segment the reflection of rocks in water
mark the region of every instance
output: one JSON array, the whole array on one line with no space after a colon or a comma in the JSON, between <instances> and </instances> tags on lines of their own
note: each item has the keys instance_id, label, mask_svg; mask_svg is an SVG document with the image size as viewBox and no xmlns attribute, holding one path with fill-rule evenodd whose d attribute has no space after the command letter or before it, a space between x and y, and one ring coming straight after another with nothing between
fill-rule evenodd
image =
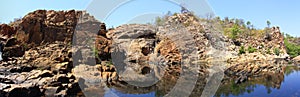
<instances>
[{"instance_id":1,"label":"reflection of rocks in water","mask_svg":"<svg viewBox=\"0 0 300 97\"><path fill-rule=\"evenodd\" d=\"M201 72L198 77L196 84L190 96L191 97L197 97L201 95L202 95L202 93L206 84L207 79L205 78L209 75L208 74L207 72Z\"/></svg>"},{"instance_id":2,"label":"reflection of rocks in water","mask_svg":"<svg viewBox=\"0 0 300 97\"><path fill-rule=\"evenodd\" d=\"M284 68L285 74L283 73L266 73L262 74L259 76L252 76L248 77L248 81L238 84L235 83L236 79L236 77L231 77L227 76L223 79L222 84L215 95L215 97L226 96L224 97L231 95L236 96L240 96L247 92L248 93L250 93L254 91L258 85L261 85L266 87L267 93L271 93L272 91L272 89L280 89L286 75L288 75L295 71L299 71L299 68L294 66L286 66L288 67Z\"/></svg>"},{"instance_id":3,"label":"reflection of rocks in water","mask_svg":"<svg viewBox=\"0 0 300 97\"><path fill-rule=\"evenodd\" d=\"M123 93L128 94L144 94L148 93L155 92L155 95L161 97L159 96L164 96L170 92L174 87L178 80L179 76L175 76L168 73L164 75L163 78L154 85L149 87L138 87L128 84L125 82L119 82L115 83L112 85L110 87L115 89ZM205 86L206 81L207 73L202 72L199 75L197 82L190 96L193 97L195 97L201 95L203 90ZM175 73L174 71L173 73Z\"/></svg>"},{"instance_id":4,"label":"reflection of rocks in water","mask_svg":"<svg viewBox=\"0 0 300 97\"><path fill-rule=\"evenodd\" d=\"M285 75L289 75L294 72L296 71L300 71L300 67L297 65L295 66L286 66L284 70L285 74Z\"/></svg>"},{"instance_id":5,"label":"reflection of rocks in water","mask_svg":"<svg viewBox=\"0 0 300 97\"><path fill-rule=\"evenodd\" d=\"M275 65L269 64L265 62L266 63L262 63L258 61L256 62L250 62L242 63L232 66L225 71L224 73L228 76L234 78L235 78L235 83L242 83L246 81L251 77L261 76L271 74L283 74L284 72L284 70L282 70L286 67L279 65Z\"/></svg>"},{"instance_id":6,"label":"reflection of rocks in water","mask_svg":"<svg viewBox=\"0 0 300 97\"><path fill-rule=\"evenodd\" d=\"M155 85L147 87L139 87L128 84L125 82L120 81L116 83L114 83L114 85L109 86L123 93L132 94L144 94L149 93L154 91L156 92L156 96L163 96L167 94L174 86L176 84L177 78L173 77L175 76L169 75L165 75L162 79L155 84Z\"/></svg>"}]
</instances>

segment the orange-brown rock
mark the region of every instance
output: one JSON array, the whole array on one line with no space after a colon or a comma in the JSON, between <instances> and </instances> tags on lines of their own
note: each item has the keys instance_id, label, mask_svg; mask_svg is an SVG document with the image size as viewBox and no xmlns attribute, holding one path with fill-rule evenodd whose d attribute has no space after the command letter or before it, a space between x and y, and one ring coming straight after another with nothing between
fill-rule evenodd
<instances>
[{"instance_id":1,"label":"orange-brown rock","mask_svg":"<svg viewBox=\"0 0 300 97\"><path fill-rule=\"evenodd\" d=\"M101 23L100 25L100 29L98 33L98 35L100 35L106 37L106 33L108 32L106 29L106 27L104 23Z\"/></svg>"},{"instance_id":2,"label":"orange-brown rock","mask_svg":"<svg viewBox=\"0 0 300 97\"><path fill-rule=\"evenodd\" d=\"M110 52L111 40L108 39L102 36L97 36L95 44L96 50L99 52L97 52L100 59L102 60L106 60L110 59Z\"/></svg>"},{"instance_id":3,"label":"orange-brown rock","mask_svg":"<svg viewBox=\"0 0 300 97\"><path fill-rule=\"evenodd\" d=\"M14 28L6 24L1 24L0 27L0 34L3 34L1 35L6 36L11 37L11 36L16 34L16 32Z\"/></svg>"},{"instance_id":4,"label":"orange-brown rock","mask_svg":"<svg viewBox=\"0 0 300 97\"><path fill-rule=\"evenodd\" d=\"M20 25L19 23L20 29L17 31L21 34L18 36L25 40L20 40L26 43L33 43L38 45L43 42L51 42L49 43L56 41L66 41L64 40L70 41L72 37L72 34L74 30L78 18L81 14L78 12L73 10L67 11L57 11L49 10L51 11L41 10L39 10L32 12L27 15L22 19Z\"/></svg>"},{"instance_id":5,"label":"orange-brown rock","mask_svg":"<svg viewBox=\"0 0 300 97\"><path fill-rule=\"evenodd\" d=\"M298 56L294 58L293 59L294 62L299 64L300 62L300 56Z\"/></svg>"},{"instance_id":6,"label":"orange-brown rock","mask_svg":"<svg viewBox=\"0 0 300 97\"><path fill-rule=\"evenodd\" d=\"M179 64L181 60L181 56L179 51L176 46L174 42L173 42L169 39L166 39L162 40L162 41L158 43L157 48L156 46L155 51L159 52L165 57L170 60L167 60L172 64Z\"/></svg>"}]
</instances>

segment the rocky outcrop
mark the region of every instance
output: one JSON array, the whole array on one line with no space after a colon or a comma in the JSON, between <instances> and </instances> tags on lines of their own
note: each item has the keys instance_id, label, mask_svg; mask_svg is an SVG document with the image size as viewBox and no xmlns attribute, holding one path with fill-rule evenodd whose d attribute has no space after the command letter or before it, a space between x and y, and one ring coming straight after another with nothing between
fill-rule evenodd
<instances>
[{"instance_id":1,"label":"rocky outcrop","mask_svg":"<svg viewBox=\"0 0 300 97\"><path fill-rule=\"evenodd\" d=\"M3 25L0 25L0 38L1 46L0 50L2 53L2 57L4 60L9 58L10 57L20 57L24 55L25 49L23 45L19 43L21 42L16 39L18 38L15 38L16 34L16 30L15 28L5 24L1 24Z\"/></svg>"},{"instance_id":2,"label":"rocky outcrop","mask_svg":"<svg viewBox=\"0 0 300 97\"><path fill-rule=\"evenodd\" d=\"M205 33L195 33L198 31L195 29L186 29L181 25L174 26L173 23L178 22L177 17L168 17L170 18L174 18L174 20L172 19L164 25L156 27L151 25L141 24L129 24L120 26L108 32L107 35L108 38L112 39L112 58L114 62L118 62L115 65L121 82L128 82L129 86L125 84L128 89L124 90L119 88L125 86L123 84L116 88L130 93L129 89L133 91L138 91L133 89L136 88L129 85L141 86L140 89L145 89L150 90L153 88L157 88L165 93L168 93L176 83L176 82L182 73L183 72L196 70L200 80L205 80L207 71L205 64L196 64L192 66L188 66L187 64L182 64L183 58L187 58L187 56L183 56L183 51L192 60L195 54L198 59L197 51L203 60L206 58L204 53L207 46L205 42L209 41L203 36ZM184 15L183 14L184 18L188 18L189 16ZM204 82L197 83L201 86ZM197 41L195 43L194 41L196 37ZM197 70L195 66L199 66ZM139 82L144 82L140 85ZM191 50L185 52L184 50ZM195 52L190 55L194 50ZM172 28L177 30L171 30ZM183 59L189 61L189 59ZM193 36L200 35L197 37ZM185 35L181 35L184 33Z\"/></svg>"},{"instance_id":3,"label":"rocky outcrop","mask_svg":"<svg viewBox=\"0 0 300 97\"><path fill-rule=\"evenodd\" d=\"M195 45L197 48L198 52L197 52L201 60L203 60L208 57L203 53L207 52L207 48L209 44L208 42L209 39L205 37L205 34L210 33L209 31L205 31L206 28L205 27L202 21L201 23L193 14L188 13L184 13L182 14L177 14L173 16L168 17L167 20L167 25L172 26L170 25L178 24L182 24L187 30L193 38L195 41ZM185 32L180 32L183 33L187 33Z\"/></svg>"},{"instance_id":4,"label":"rocky outcrop","mask_svg":"<svg viewBox=\"0 0 300 97\"><path fill-rule=\"evenodd\" d=\"M269 29L268 29L265 35L257 36L240 36L235 40L233 41L233 45L235 45L237 46L232 46L230 50L234 50L237 53L241 46L244 46L245 48L252 47L258 51L256 52L261 52L262 54L275 55L276 57L275 50L276 49L278 49L280 53L276 56L283 58L288 57L287 54L286 49L284 43L284 36L282 35L279 27L273 27ZM240 45L236 45L238 44L240 44ZM247 51L246 53L248 53Z\"/></svg>"},{"instance_id":5,"label":"rocky outcrop","mask_svg":"<svg viewBox=\"0 0 300 97\"><path fill-rule=\"evenodd\" d=\"M97 52L94 53L97 53L96 59L98 64L99 63L102 62L99 60L107 60L111 59L110 55L111 53L111 49L110 51L111 44L112 46L111 40L108 39L103 36L97 36L96 39L95 44L95 48Z\"/></svg>"},{"instance_id":6,"label":"rocky outcrop","mask_svg":"<svg viewBox=\"0 0 300 97\"><path fill-rule=\"evenodd\" d=\"M24 57L17 58L10 61L2 62L0 68L1 71L0 76L0 80L1 96L6 96L10 97L19 96L25 97L40 96L74 96L79 95L82 91L87 92L95 91L90 89L94 88L98 89L102 89L103 87L99 88L92 86L97 86L95 82L99 81L99 83L110 83L117 80L117 76L115 68L112 65L112 63L102 62L103 65L89 66L91 65L83 64L77 65L73 63L72 55L72 51L70 46L66 45L62 42L55 42L57 43L48 44L36 47L25 52ZM21 93L25 91L27 93Z\"/></svg>"},{"instance_id":7,"label":"rocky outcrop","mask_svg":"<svg viewBox=\"0 0 300 97\"><path fill-rule=\"evenodd\" d=\"M57 11L49 10L51 11L42 10L39 10L32 12L23 17L22 22L19 24L18 35L22 40L19 41L21 41L29 44L31 43L39 45L40 43L45 42L43 43L58 41L71 41L72 34L77 23L78 18L80 17L82 12L73 10L67 11Z\"/></svg>"},{"instance_id":8,"label":"rocky outcrop","mask_svg":"<svg viewBox=\"0 0 300 97\"><path fill-rule=\"evenodd\" d=\"M234 82L239 83L246 81L251 77L256 76L261 76L267 73L270 74L274 74L283 73L285 65L287 65L289 60L288 61L288 57L284 43L284 38L280 31L279 27L273 27L269 30L267 30L266 35L263 36L265 37L250 36L244 37L240 37L234 41L239 42L240 45L236 45L235 43L232 43L229 50L234 50L232 51L239 52L244 51L245 53L236 54L236 56L228 58L227 61L227 67L229 67L226 71L226 75L231 77L233 76L237 77L236 81ZM254 51L255 48L255 51L251 52L250 53L250 48L251 46ZM244 49L241 49L243 45Z\"/></svg>"},{"instance_id":9,"label":"rocky outcrop","mask_svg":"<svg viewBox=\"0 0 300 97\"><path fill-rule=\"evenodd\" d=\"M24 97L49 96L84 96L80 87L80 85L85 85L86 79L80 78L74 78L78 76L78 67L93 67L86 64L77 65L84 62L76 60L73 60L72 55L79 56L82 52L79 50L85 47L76 47L72 48L72 44L71 44L74 33L80 33L83 37L96 35L101 32L98 37L93 37L97 40L96 45L96 49L100 56L103 66L96 66L95 72L99 72L102 77L98 78L97 74L92 76L98 80L103 78L110 79L101 81L101 83L110 82L116 79L116 70L112 67L105 67L106 65L102 59L108 60L110 53L109 51L110 41L104 34L107 32L104 23L101 23L84 11L78 11L72 10L68 11L38 10L28 14L16 23L12 23L13 27L4 24L0 26L1 46L1 50L3 54L3 59L0 66L0 97L13 97L20 96ZM74 37L80 39L73 42L80 41L76 43L87 43L87 41L81 41L80 37ZM84 90L93 91L93 88L89 87L85 87ZM79 73L82 73L85 68L79 70Z\"/></svg>"},{"instance_id":10,"label":"rocky outcrop","mask_svg":"<svg viewBox=\"0 0 300 97\"><path fill-rule=\"evenodd\" d=\"M274 65L266 63L257 62L253 61L255 62L247 62L239 64L232 66L225 71L226 76L228 76L232 78L235 78L235 82L236 84L244 82L251 78L256 77L263 76L267 74L271 75L282 74L283 76L284 72L284 67L279 65Z\"/></svg>"},{"instance_id":11,"label":"rocky outcrop","mask_svg":"<svg viewBox=\"0 0 300 97\"><path fill-rule=\"evenodd\" d=\"M150 78L152 79L146 79L151 82L158 79L162 77L161 72L157 72L161 69L167 66L166 65L160 66L159 64L155 64L155 63L150 64L150 62L154 62L153 58L152 61L150 58L154 56L159 51L155 51L156 44L158 43L156 40L157 35L154 27L149 25L145 25L134 24L130 25L125 25L118 27L114 30L108 33L108 37L113 39L114 45L113 49L112 58L116 60L125 60L124 64L120 63L116 63L116 68L118 69L118 73L121 81L143 81L147 80L142 78ZM118 58L118 57L122 55L126 55L122 59ZM159 62L162 60L155 60ZM124 51L125 52L121 52L119 51ZM121 53L115 53L119 52ZM116 55L113 54L118 54Z\"/></svg>"},{"instance_id":12,"label":"rocky outcrop","mask_svg":"<svg viewBox=\"0 0 300 97\"><path fill-rule=\"evenodd\" d=\"M6 24L1 24L0 27L0 31L1 33L0 34L4 36L11 37L11 36L16 34L16 31L14 30L17 30L12 27Z\"/></svg>"},{"instance_id":13,"label":"rocky outcrop","mask_svg":"<svg viewBox=\"0 0 300 97\"><path fill-rule=\"evenodd\" d=\"M294 63L299 64L300 64L300 56L296 56L298 57L293 58Z\"/></svg>"},{"instance_id":14,"label":"rocky outcrop","mask_svg":"<svg viewBox=\"0 0 300 97\"><path fill-rule=\"evenodd\" d=\"M53 43L56 41L64 41L67 43L71 44L73 33L75 30L76 25L79 23L82 24L88 22L95 22L99 24L97 25L92 25L99 28L100 22L96 21L95 19L85 12L83 11L77 11L73 10L67 11L42 10L38 10L28 14L18 21L15 22L17 23L12 23L12 27L5 24L0 25L1 42L6 46L2 46L3 55L4 59L10 58L13 57L20 57L24 55L25 50L48 43ZM90 26L84 25L88 28ZM79 22L78 22L79 18L81 18Z\"/></svg>"},{"instance_id":15,"label":"rocky outcrop","mask_svg":"<svg viewBox=\"0 0 300 97\"><path fill-rule=\"evenodd\" d=\"M21 74L9 74L5 76L2 77L4 78L8 78L6 82L1 82L2 86L1 86L3 93L4 96L12 97L17 96L27 97L38 96L44 96L57 95L55 96L62 95L66 95L67 93L63 90L67 88L71 88L72 84L76 84L74 75L61 74L57 74L57 75L52 72L48 70L42 70L44 71L38 70L33 70L27 73L22 72ZM51 89L56 89L52 92ZM7 81L11 81L8 84ZM48 92L49 95L47 95ZM46 95L45 94L46 91Z\"/></svg>"},{"instance_id":16,"label":"rocky outcrop","mask_svg":"<svg viewBox=\"0 0 300 97\"><path fill-rule=\"evenodd\" d=\"M40 46L25 52L24 57L15 58L7 61L2 61L0 68L1 72L1 79L5 79L0 81L1 87L1 91L3 96L13 97L16 96L28 97L37 96L42 96L75 95L77 94L72 94L67 92L68 89L75 88L74 85L78 84L73 74L70 73L72 67L72 61L70 58L68 51L67 46L62 43L57 43L55 44L51 44ZM76 88L79 89L79 87Z\"/></svg>"},{"instance_id":17,"label":"rocky outcrop","mask_svg":"<svg viewBox=\"0 0 300 97\"><path fill-rule=\"evenodd\" d=\"M295 38L289 39L289 41L297 45L300 45L300 38L298 37L299 38Z\"/></svg>"},{"instance_id":18,"label":"rocky outcrop","mask_svg":"<svg viewBox=\"0 0 300 97\"><path fill-rule=\"evenodd\" d=\"M57 42L54 44L48 44L34 48L34 49L27 50L23 58L25 60L23 61L22 61L18 64L29 64L41 69L49 69L55 67L55 66L57 63L68 62L72 61L71 56L72 58L71 46L69 45L65 45L65 44L61 42Z\"/></svg>"},{"instance_id":19,"label":"rocky outcrop","mask_svg":"<svg viewBox=\"0 0 300 97\"><path fill-rule=\"evenodd\" d=\"M85 44L88 40L82 38L91 37L96 37L98 32L99 36L96 47L100 51L106 51L104 52L99 52L99 56L106 56L109 50L107 47L111 44L105 35L107 31L105 27L105 24L98 21L92 16L90 16L87 12L83 11L78 11L72 10L66 11L42 10L38 10L28 14L18 21L12 27L5 24L1 25L0 30L2 43L7 44L6 42L14 42L9 44L4 47L4 53L7 52L7 57L19 57L23 55L25 50L28 50L28 48L32 48L49 43L53 43L56 41L62 41L68 44L75 43L80 43ZM16 39L18 40L8 41L12 39ZM75 30L78 33L74 34ZM74 37L74 40L71 39ZM95 34L93 35L90 34Z\"/></svg>"}]
</instances>

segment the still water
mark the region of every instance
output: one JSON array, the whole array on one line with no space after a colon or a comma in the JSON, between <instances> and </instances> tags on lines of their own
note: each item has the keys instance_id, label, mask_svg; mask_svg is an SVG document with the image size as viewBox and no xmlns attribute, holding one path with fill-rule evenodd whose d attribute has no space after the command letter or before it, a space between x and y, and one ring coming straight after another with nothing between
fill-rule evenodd
<instances>
[{"instance_id":1,"label":"still water","mask_svg":"<svg viewBox=\"0 0 300 97\"><path fill-rule=\"evenodd\" d=\"M235 84L233 80L229 78L222 81L222 83L214 97L300 97L300 72L298 67L287 67L285 74L279 74L260 77L249 79L249 81L247 81L241 84ZM106 93L104 97L109 97L113 96L118 97L154 97L161 96L163 95L158 95L159 91L153 91L146 93L133 93L135 94L126 93L117 90L113 88L110 88L110 93Z\"/></svg>"},{"instance_id":2,"label":"still water","mask_svg":"<svg viewBox=\"0 0 300 97\"><path fill-rule=\"evenodd\" d=\"M249 81L246 82L238 85L232 83L232 82L219 88L217 92L215 97L300 97L300 72L297 67L287 67L284 76L280 77L282 76L279 74L271 76L267 76Z\"/></svg>"}]
</instances>

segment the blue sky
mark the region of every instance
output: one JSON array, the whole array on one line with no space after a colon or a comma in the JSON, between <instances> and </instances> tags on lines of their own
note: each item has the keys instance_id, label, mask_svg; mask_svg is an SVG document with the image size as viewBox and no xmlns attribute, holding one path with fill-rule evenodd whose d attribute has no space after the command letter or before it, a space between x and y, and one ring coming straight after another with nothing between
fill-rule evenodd
<instances>
[{"instance_id":1,"label":"blue sky","mask_svg":"<svg viewBox=\"0 0 300 97\"><path fill-rule=\"evenodd\" d=\"M224 17L229 16L227 17L232 17L241 18L247 21L249 20L255 27L259 28L263 28L267 26L266 21L270 19L271 25L280 26L282 31L286 33L288 33L294 36L300 36L300 1L298 0L288 0L290 1L282 0L227 0L223 2L220 2L220 0L209 0L209 3L214 11L218 16Z\"/></svg>"},{"instance_id":2,"label":"blue sky","mask_svg":"<svg viewBox=\"0 0 300 97\"><path fill-rule=\"evenodd\" d=\"M113 4L114 3L106 0L106 3L89 0L42 0L8 0L4 1L1 1L0 8L1 13L0 16L0 23L8 23L14 19L22 17L28 13L33 11L37 9L43 9L66 10L74 9L81 10L88 10L99 19L104 22L111 26L117 26L129 22L135 22L140 21L146 16L155 17L156 15L160 15L165 14L169 11L174 12L179 12L180 7L177 5L166 1L160 0L141 0L135 0L129 4L125 4L112 12L108 18L102 18L96 13L101 13L101 9ZM207 2L210 6L216 15L221 17L240 18L246 21L250 21L257 28L263 28L267 26L265 21L270 20L273 25L280 26L282 31L290 34L294 36L300 36L300 28L298 23L300 22L300 15L299 11L300 7L300 0L291 0L287 1L281 0L253 0L249 1L243 0L228 0L224 1L218 0L208 0ZM199 4L199 8L209 12L211 11L211 9L205 9L204 5ZM115 0L114 2L119 1L123 1L121 0ZM199 3L191 3L196 5ZM92 9L97 8L99 9ZM136 14L139 13L139 15Z\"/></svg>"}]
</instances>

